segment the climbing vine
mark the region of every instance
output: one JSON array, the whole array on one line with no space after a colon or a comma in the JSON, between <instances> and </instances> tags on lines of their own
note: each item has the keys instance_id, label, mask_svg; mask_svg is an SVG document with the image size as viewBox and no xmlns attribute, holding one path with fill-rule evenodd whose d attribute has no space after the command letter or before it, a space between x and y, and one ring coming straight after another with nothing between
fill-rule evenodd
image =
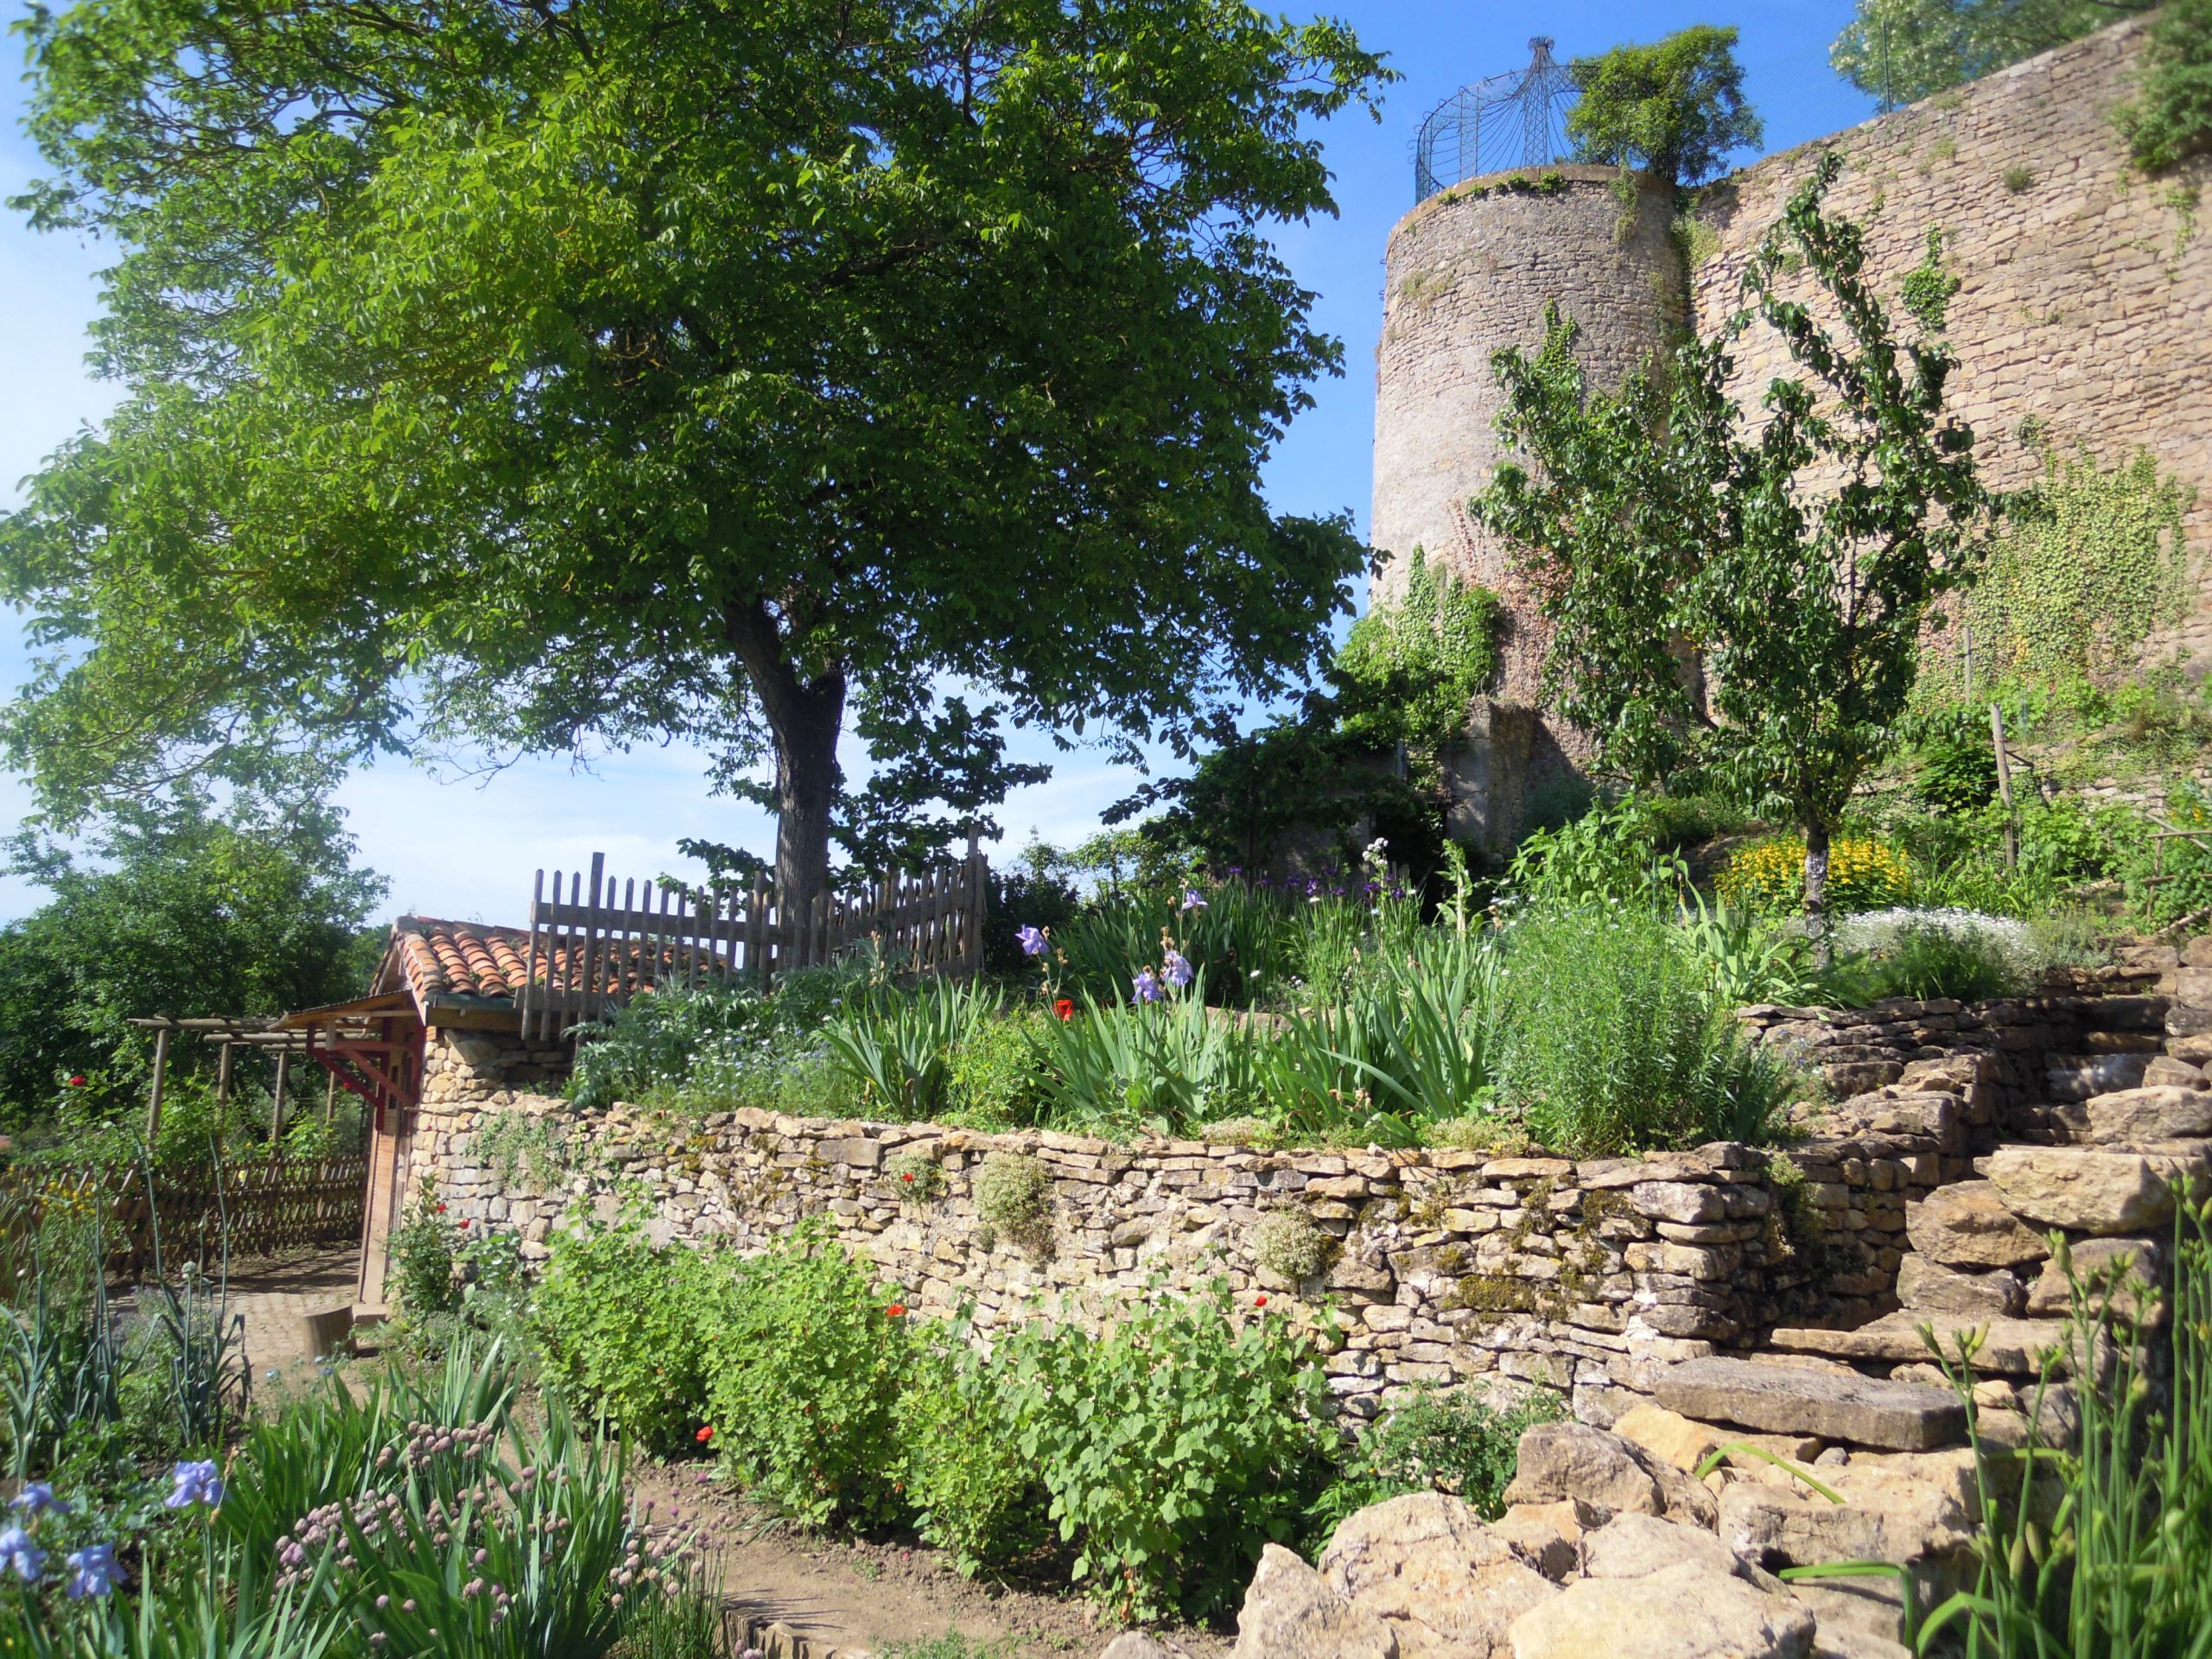
<instances>
[{"instance_id":1,"label":"climbing vine","mask_svg":"<svg viewBox=\"0 0 2212 1659\"><path fill-rule=\"evenodd\" d=\"M2044 478L2013 509L1994 540L1984 574L1961 608L1971 635L1977 676L1986 685L2004 678L2049 684L2077 677L2107 682L2133 666L2138 647L2157 627L2178 620L2187 592L2188 557L2181 524L2190 495L2145 451L2106 469L2085 446L2069 457L2046 452ZM1957 680L1963 671L1963 653L1954 641L1931 677L1938 682Z\"/></svg>"},{"instance_id":2,"label":"climbing vine","mask_svg":"<svg viewBox=\"0 0 2212 1659\"><path fill-rule=\"evenodd\" d=\"M1494 593L1459 581L1440 563L1432 563L1421 550L1414 550L1403 594L1394 601L1377 602L1353 626L1332 664L1330 677L1338 691L1339 730L1357 742L1383 749L1402 743L1428 766L1465 725L1472 700L1491 685L1497 671L1503 610Z\"/></svg>"}]
</instances>

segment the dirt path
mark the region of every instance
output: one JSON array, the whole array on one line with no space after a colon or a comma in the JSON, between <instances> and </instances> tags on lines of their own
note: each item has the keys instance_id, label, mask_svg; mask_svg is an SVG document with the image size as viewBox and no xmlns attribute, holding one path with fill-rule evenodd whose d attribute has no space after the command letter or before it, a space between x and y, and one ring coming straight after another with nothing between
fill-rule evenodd
<instances>
[{"instance_id":1,"label":"dirt path","mask_svg":"<svg viewBox=\"0 0 2212 1659\"><path fill-rule=\"evenodd\" d=\"M1007 1659L1091 1659L1110 1642L1115 1630L1096 1622L1080 1599L981 1584L961 1578L938 1553L916 1543L843 1541L798 1532L763 1518L714 1483L700 1481L695 1470L648 1468L636 1480L638 1491L662 1514L676 1510L685 1525L703 1528L723 1567L723 1584L737 1605L762 1624L780 1619L817 1644L874 1652L894 1642L923 1643L955 1630L978 1645L996 1643ZM1171 1633L1194 1659L1224 1659L1231 1643L1213 1632L1179 1630Z\"/></svg>"}]
</instances>

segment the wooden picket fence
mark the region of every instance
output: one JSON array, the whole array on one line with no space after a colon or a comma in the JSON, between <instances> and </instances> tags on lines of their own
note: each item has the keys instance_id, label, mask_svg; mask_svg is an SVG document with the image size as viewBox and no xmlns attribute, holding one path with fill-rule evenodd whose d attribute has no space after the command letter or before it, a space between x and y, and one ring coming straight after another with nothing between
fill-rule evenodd
<instances>
[{"instance_id":1,"label":"wooden picket fence","mask_svg":"<svg viewBox=\"0 0 2212 1659\"><path fill-rule=\"evenodd\" d=\"M202 1166L155 1166L150 1187L141 1163L16 1166L0 1171L0 1254L12 1271L27 1233L44 1214L60 1206L86 1225L97 1220L107 1241L110 1271L136 1276L152 1272L157 1259L168 1269L190 1260L211 1269L227 1255L233 1261L305 1246L358 1244L362 1234L368 1166L365 1154L319 1160L284 1158Z\"/></svg>"},{"instance_id":2,"label":"wooden picket fence","mask_svg":"<svg viewBox=\"0 0 2212 1659\"><path fill-rule=\"evenodd\" d=\"M766 883L719 896L658 887L652 880L616 880L605 874L605 855L594 855L589 873L552 871L549 898L545 871L538 870L532 899L521 1019L525 1040L547 1039L607 1011L639 991L742 975L767 980L778 973L823 963L858 942L872 939L904 970L957 975L980 972L988 868L982 854L972 850L964 860L915 874L884 877L862 899L825 893L806 907L785 906Z\"/></svg>"}]
</instances>

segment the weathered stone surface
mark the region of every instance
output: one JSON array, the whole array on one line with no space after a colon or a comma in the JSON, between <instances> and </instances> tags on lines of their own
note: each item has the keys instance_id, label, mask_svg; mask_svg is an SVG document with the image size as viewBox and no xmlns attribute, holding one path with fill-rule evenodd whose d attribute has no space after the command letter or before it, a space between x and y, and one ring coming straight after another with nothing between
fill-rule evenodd
<instances>
[{"instance_id":1,"label":"weathered stone surface","mask_svg":"<svg viewBox=\"0 0 2212 1659\"><path fill-rule=\"evenodd\" d=\"M2144 1084L2145 1087L2177 1087L2187 1089L2203 1089L2206 1085L2206 1077L2200 1065L2170 1055L2160 1055L2153 1058L2145 1074Z\"/></svg>"},{"instance_id":2,"label":"weathered stone surface","mask_svg":"<svg viewBox=\"0 0 2212 1659\"><path fill-rule=\"evenodd\" d=\"M2005 1268L1971 1273L1946 1266L1915 1253L1905 1256L1899 1265L1897 1288L1897 1300L1905 1309L1926 1313L1969 1315L1976 1318L2017 1316L2023 1311L2027 1295L2018 1274Z\"/></svg>"},{"instance_id":3,"label":"weathered stone surface","mask_svg":"<svg viewBox=\"0 0 2212 1659\"><path fill-rule=\"evenodd\" d=\"M1991 1181L1980 1180L1955 1183L1936 1190L1926 1200L1906 1205L1906 1233L1916 1252L1942 1265L1967 1268L2008 1268L2039 1261L2050 1254L2044 1240L2015 1217Z\"/></svg>"},{"instance_id":4,"label":"weathered stone surface","mask_svg":"<svg viewBox=\"0 0 2212 1659\"><path fill-rule=\"evenodd\" d=\"M1358 1612L1386 1622L1401 1659L1489 1659L1505 1651L1507 1628L1517 1616L1560 1592L1504 1538L1492 1532L1465 1502L1436 1492L1405 1496L1363 1510L1343 1522L1320 1560L1320 1577L1328 1589Z\"/></svg>"},{"instance_id":5,"label":"weathered stone surface","mask_svg":"<svg viewBox=\"0 0 2212 1659\"><path fill-rule=\"evenodd\" d=\"M1687 1416L1722 1421L1777 1433L1799 1433L1861 1445L1904 1451L1929 1450L1961 1440L1965 1433L1964 1408L1950 1393L1910 1383L1878 1381L1837 1372L1755 1363L1745 1360L1714 1357L1674 1364L1658 1376L1656 1393L1662 1404Z\"/></svg>"},{"instance_id":6,"label":"weathered stone surface","mask_svg":"<svg viewBox=\"0 0 2212 1659\"><path fill-rule=\"evenodd\" d=\"M1883 1560L1904 1564L1949 1556L1967 1545L1972 1533L1972 1453L1961 1451L1911 1456L1859 1456L1842 1468L1823 1472L1822 1480L1846 1500L1840 1506L1825 1497L1753 1483L1732 1483L1721 1496L1719 1535L1730 1548L1770 1568L1853 1560Z\"/></svg>"},{"instance_id":7,"label":"weathered stone surface","mask_svg":"<svg viewBox=\"0 0 2212 1659\"><path fill-rule=\"evenodd\" d=\"M1322 1575L1290 1551L1273 1543L1266 1545L1239 1614L1235 1659L1402 1659L1391 1627L1375 1615L1356 1609L1328 1586Z\"/></svg>"},{"instance_id":8,"label":"weathered stone surface","mask_svg":"<svg viewBox=\"0 0 2212 1659\"><path fill-rule=\"evenodd\" d=\"M1583 1546L1585 1576L1595 1579L1637 1579L1687 1562L1701 1566L1719 1575L1741 1577L1770 1591L1779 1592L1780 1582L1731 1551L1714 1533L1660 1517L1630 1514L1616 1516L1610 1523L1587 1535Z\"/></svg>"},{"instance_id":9,"label":"weathered stone surface","mask_svg":"<svg viewBox=\"0 0 2212 1659\"><path fill-rule=\"evenodd\" d=\"M1637 1579L1584 1580L1515 1621L1511 1628L1511 1659L1805 1659L1810 1653L1815 1619L1792 1598L1761 1590L1741 1580L1692 1562Z\"/></svg>"},{"instance_id":10,"label":"weathered stone surface","mask_svg":"<svg viewBox=\"0 0 2212 1659\"><path fill-rule=\"evenodd\" d=\"M1836 1659L1906 1659L1904 1612L1902 1591L1895 1576L1885 1574L1861 1577L1795 1580L1789 1586L1790 1593L1813 1613L1817 1620L1815 1656L1834 1655Z\"/></svg>"},{"instance_id":11,"label":"weathered stone surface","mask_svg":"<svg viewBox=\"0 0 2212 1659\"><path fill-rule=\"evenodd\" d=\"M1615 1511L1662 1515L1709 1527L1718 1519L1713 1495L1683 1471L1618 1435L1572 1422L1541 1425L1524 1433L1519 1444L1517 1474L1505 1493L1508 1503L1547 1503L1575 1497Z\"/></svg>"},{"instance_id":12,"label":"weathered stone surface","mask_svg":"<svg viewBox=\"0 0 2212 1659\"><path fill-rule=\"evenodd\" d=\"M2139 1231L2162 1224L2172 1216L2171 1182L2205 1163L2202 1154L2094 1150L2074 1147L2005 1147L1993 1154L1988 1161L1989 1180L2010 1208L2028 1223L2102 1235Z\"/></svg>"},{"instance_id":13,"label":"weathered stone surface","mask_svg":"<svg viewBox=\"0 0 2212 1659\"><path fill-rule=\"evenodd\" d=\"M1178 1643L1172 1643L1143 1632L1127 1631L1117 1637L1099 1656L1099 1659L1187 1659L1187 1651Z\"/></svg>"},{"instance_id":14,"label":"weathered stone surface","mask_svg":"<svg viewBox=\"0 0 2212 1659\"><path fill-rule=\"evenodd\" d=\"M2093 1145L2126 1144L2212 1135L2212 1092L2189 1087L2145 1087L2094 1096L2082 1108L2086 1124L2083 1138Z\"/></svg>"},{"instance_id":15,"label":"weathered stone surface","mask_svg":"<svg viewBox=\"0 0 2212 1659\"><path fill-rule=\"evenodd\" d=\"M1952 1351L1951 1333L1959 1330L1981 1332L1982 1345L1975 1358L1981 1370L2009 1376L2035 1376L2046 1353L2057 1352L2063 1369L2071 1367L2066 1322L2057 1319L1946 1318L1914 1311L1899 1311L1850 1331L1779 1326L1770 1334L1769 1345L1779 1353L1817 1356L1855 1363L1878 1362L1889 1364L1929 1361L1934 1358L1918 1327L1931 1324L1947 1355Z\"/></svg>"},{"instance_id":16,"label":"weathered stone surface","mask_svg":"<svg viewBox=\"0 0 2212 1659\"><path fill-rule=\"evenodd\" d=\"M1575 1499L1548 1503L1511 1503L1489 1529L1550 1580L1559 1583L1579 1572L1583 1537L1611 1519L1609 1512Z\"/></svg>"},{"instance_id":17,"label":"weathered stone surface","mask_svg":"<svg viewBox=\"0 0 2212 1659\"><path fill-rule=\"evenodd\" d=\"M2131 1317L2138 1317L2158 1300L2154 1293L2165 1281L2164 1246L2157 1238L2123 1236L2084 1239L2070 1246L2069 1255L2075 1272L2096 1300L2102 1294L2094 1287L2102 1278L2121 1272L2115 1286L2114 1307ZM2056 1261L2048 1262L2027 1294L2026 1312L2032 1317L2063 1318L2069 1313L2071 1305L2068 1274Z\"/></svg>"},{"instance_id":18,"label":"weathered stone surface","mask_svg":"<svg viewBox=\"0 0 2212 1659\"><path fill-rule=\"evenodd\" d=\"M1679 1469L1693 1472L1700 1463L1728 1438L1709 1424L1694 1421L1677 1412L1659 1405L1642 1404L1632 1408L1611 1425L1613 1432Z\"/></svg>"}]
</instances>

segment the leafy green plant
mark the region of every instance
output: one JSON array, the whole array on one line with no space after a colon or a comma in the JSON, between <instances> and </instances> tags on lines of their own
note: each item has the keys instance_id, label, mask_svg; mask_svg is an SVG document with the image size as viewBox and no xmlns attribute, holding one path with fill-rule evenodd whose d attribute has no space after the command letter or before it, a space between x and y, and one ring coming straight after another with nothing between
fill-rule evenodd
<instances>
[{"instance_id":1,"label":"leafy green plant","mask_svg":"<svg viewBox=\"0 0 2212 1659\"><path fill-rule=\"evenodd\" d=\"M664 1455L687 1447L709 1390L708 1335L721 1264L678 1244L655 1249L635 1218L610 1225L574 1222L550 1236L550 1255L531 1304L547 1387L582 1414L600 1417L645 1450Z\"/></svg>"},{"instance_id":2,"label":"leafy green plant","mask_svg":"<svg viewBox=\"0 0 2212 1659\"><path fill-rule=\"evenodd\" d=\"M1976 1460L1979 1524L1975 1582L1931 1611L1917 1632L1919 1652L1960 1651L1969 1659L2073 1659L2085 1654L2139 1659L2212 1653L2212 1198L2184 1191L2177 1196L2171 1314L2157 1331L2128 1313L2149 1291L2127 1258L2091 1274L2073 1267L2062 1236L2051 1240L2069 1285L2069 1345L2076 1355L2094 1345L2110 1355L2110 1363L2076 1368L2071 1381L2080 1421L2071 1446L2050 1444L2036 1433L2024 1454L2001 1450L1985 1439L1973 1392L1979 1334L1960 1333L1942 1345L1929 1326L1921 1331L1965 1404ZM2059 1361L2055 1349L2030 1400L2029 1424L2043 1423Z\"/></svg>"},{"instance_id":3,"label":"leafy green plant","mask_svg":"<svg viewBox=\"0 0 2212 1659\"><path fill-rule=\"evenodd\" d=\"M1403 591L1374 605L1356 621L1332 663L1328 677L1337 690L1339 730L1360 745L1385 751L1403 743L1433 772L1441 753L1465 727L1473 699L1491 686L1499 667L1504 609L1494 593L1461 580L1440 560L1433 562L1418 548L1408 563Z\"/></svg>"},{"instance_id":4,"label":"leafy green plant","mask_svg":"<svg viewBox=\"0 0 2212 1659\"><path fill-rule=\"evenodd\" d=\"M1247 1025L1217 1017L1204 1004L1202 978L1185 992L1147 1004L1096 1004L1085 999L1069 1020L1051 1025L1052 1097L1060 1121L1098 1132L1172 1131L1177 1127L1252 1111L1261 1096L1255 1035Z\"/></svg>"},{"instance_id":5,"label":"leafy green plant","mask_svg":"<svg viewBox=\"0 0 2212 1659\"><path fill-rule=\"evenodd\" d=\"M1575 906L1616 904L1649 907L1675 901L1688 887L1688 868L1678 853L1662 849L1653 807L1648 798L1633 794L1590 810L1558 830L1539 829L1526 838L1516 851L1503 883L1508 893L1527 904Z\"/></svg>"},{"instance_id":6,"label":"leafy green plant","mask_svg":"<svg viewBox=\"0 0 2212 1659\"><path fill-rule=\"evenodd\" d=\"M1550 1393L1535 1392L1511 1406L1494 1407L1467 1390L1440 1392L1421 1388L1407 1401L1363 1427L1354 1452L1313 1509L1318 1534L1323 1541L1346 1516L1370 1505L1407 1493L1436 1491L1461 1497L1488 1520L1503 1513L1505 1489L1516 1473L1519 1438L1528 1428L1566 1416L1564 1402Z\"/></svg>"},{"instance_id":7,"label":"leafy green plant","mask_svg":"<svg viewBox=\"0 0 2212 1659\"><path fill-rule=\"evenodd\" d=\"M1839 931L1840 956L1821 978L1824 998L1850 1007L1866 1007L1888 997L1952 998L1970 1002L2018 994L2027 988L2040 954L2024 924L1962 911L1891 911L1853 918Z\"/></svg>"},{"instance_id":8,"label":"leafy green plant","mask_svg":"<svg viewBox=\"0 0 2212 1659\"><path fill-rule=\"evenodd\" d=\"M392 1288L399 1306L410 1316L420 1318L450 1313L459 1305L460 1287L454 1271L461 1237L456 1225L447 1218L446 1206L430 1178L425 1177L414 1201L391 1235L390 1255Z\"/></svg>"},{"instance_id":9,"label":"leafy green plant","mask_svg":"<svg viewBox=\"0 0 2212 1659\"><path fill-rule=\"evenodd\" d=\"M1718 1140L1760 1141L1789 1097L1796 1079L1779 1061L1756 1049L1662 918L1624 911L1542 912L1516 925L1506 938L1500 986L1503 1036L1498 1066L1498 1101L1541 1145L1574 1156L1601 1156Z\"/></svg>"},{"instance_id":10,"label":"leafy green plant","mask_svg":"<svg viewBox=\"0 0 2212 1659\"><path fill-rule=\"evenodd\" d=\"M725 1465L759 1497L806 1524L868 1524L900 1519L908 1507L899 1490L898 1401L912 1362L906 1307L817 1222L809 1221L756 1257L727 1259L704 1322L709 1442Z\"/></svg>"},{"instance_id":11,"label":"leafy green plant","mask_svg":"<svg viewBox=\"0 0 2212 1659\"><path fill-rule=\"evenodd\" d=\"M916 1342L913 1370L898 1402L897 1416L904 1494L917 1511L916 1527L925 1540L948 1551L963 1574L1001 1571L1046 1549L1053 1540L1045 1498L1033 1465L1015 1440L1013 1413L1001 1389L1001 1366L972 1341L965 1315L952 1325L929 1333Z\"/></svg>"},{"instance_id":12,"label":"leafy green plant","mask_svg":"<svg viewBox=\"0 0 2212 1659\"><path fill-rule=\"evenodd\" d=\"M2138 165L2152 172L2171 168L2212 146L2212 0L2168 0L2151 29L2138 97L2117 113Z\"/></svg>"},{"instance_id":13,"label":"leafy green plant","mask_svg":"<svg viewBox=\"0 0 2212 1659\"><path fill-rule=\"evenodd\" d=\"M897 1119L928 1118L940 1114L947 1104L955 1052L970 1045L1003 1007L1001 992L981 982L954 980L931 976L909 990L886 986L850 998L842 1014L824 1023L819 1035L834 1063L860 1088L861 1109L874 1115Z\"/></svg>"},{"instance_id":14,"label":"leafy green plant","mask_svg":"<svg viewBox=\"0 0 2212 1659\"><path fill-rule=\"evenodd\" d=\"M1045 1105L1050 1085L1047 1062L1050 1039L1045 1022L1054 1016L1034 1007L1014 1009L977 1022L951 1051L946 1080L948 1113L970 1127L994 1130L1027 1127L1036 1122Z\"/></svg>"},{"instance_id":15,"label":"leafy green plant","mask_svg":"<svg viewBox=\"0 0 2212 1659\"><path fill-rule=\"evenodd\" d=\"M1061 1538L1074 1545L1076 1580L1124 1618L1148 1618L1174 1609L1197 1618L1236 1604L1263 1544L1294 1539L1326 1465L1315 1415L1328 1390L1309 1344L1276 1313L1242 1314L1224 1281L1186 1300L1148 1295L1118 1311L1095 1335L1073 1320L1028 1322L1000 1344L1002 1385L1018 1446L1037 1471Z\"/></svg>"},{"instance_id":16,"label":"leafy green plant","mask_svg":"<svg viewBox=\"0 0 2212 1659\"><path fill-rule=\"evenodd\" d=\"M995 1150L987 1154L974 1178L973 1192L979 1221L979 1241L987 1250L1001 1236L1038 1254L1048 1249L1051 1240L1052 1177L1039 1160L1027 1154Z\"/></svg>"},{"instance_id":17,"label":"leafy green plant","mask_svg":"<svg viewBox=\"0 0 2212 1659\"><path fill-rule=\"evenodd\" d=\"M1573 59L1568 69L1580 97L1567 116L1567 133L1579 159L1624 168L1643 167L1671 186L1694 186L1719 169L1731 152L1757 149L1763 140L1763 124L1743 96L1743 71L1733 56L1737 29L1696 24L1648 46L1621 45L1600 55Z\"/></svg>"}]
</instances>

